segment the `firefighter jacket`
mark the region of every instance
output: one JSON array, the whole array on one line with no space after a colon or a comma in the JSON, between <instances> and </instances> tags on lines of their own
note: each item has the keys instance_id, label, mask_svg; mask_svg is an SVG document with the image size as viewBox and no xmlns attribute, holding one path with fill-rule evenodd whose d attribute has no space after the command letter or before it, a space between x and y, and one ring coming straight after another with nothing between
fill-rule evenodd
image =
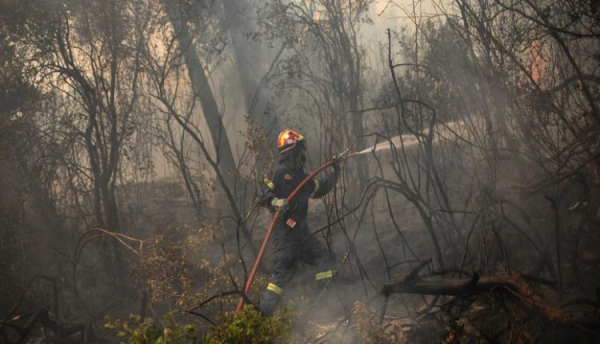
<instances>
[{"instance_id":1,"label":"firefighter jacket","mask_svg":"<svg viewBox=\"0 0 600 344\"><path fill-rule=\"evenodd\" d=\"M306 183L303 187L289 203L289 208L283 215L278 218L274 235L276 239L281 238L291 239L295 238L299 239L306 236L308 231L307 218L309 198L319 198L325 195L333 189L337 181L338 175L337 171L322 179L314 179ZM287 198L307 176L302 168L295 168L290 166L285 162L277 165L274 169L271 179L265 179L265 187L260 204L272 209L271 202L274 198Z\"/></svg>"}]
</instances>

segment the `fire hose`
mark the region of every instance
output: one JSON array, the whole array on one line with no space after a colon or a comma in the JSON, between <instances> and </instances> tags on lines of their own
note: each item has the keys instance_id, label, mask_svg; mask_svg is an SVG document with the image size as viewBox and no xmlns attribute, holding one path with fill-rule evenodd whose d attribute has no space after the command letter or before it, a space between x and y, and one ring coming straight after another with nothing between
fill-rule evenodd
<instances>
[{"instance_id":1,"label":"fire hose","mask_svg":"<svg viewBox=\"0 0 600 344\"><path fill-rule=\"evenodd\" d=\"M306 184L322 171L332 165L337 161L341 162L343 160L356 157L359 153L358 152L350 153L347 150L335 156L330 160L309 174L293 191L287 198L287 201L290 202ZM245 285L244 295L247 295L252 285L256 273L267 246L277 220L280 214L280 210L277 210L274 215L271 221L267 232L257 256L256 262L255 262L247 281ZM236 312L240 311L244 303L244 299L242 296L239 300Z\"/></svg>"}]
</instances>

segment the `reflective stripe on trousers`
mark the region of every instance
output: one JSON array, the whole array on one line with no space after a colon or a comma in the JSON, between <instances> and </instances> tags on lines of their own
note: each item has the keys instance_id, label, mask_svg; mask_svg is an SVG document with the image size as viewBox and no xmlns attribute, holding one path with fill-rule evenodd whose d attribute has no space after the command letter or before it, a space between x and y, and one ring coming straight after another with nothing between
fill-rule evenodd
<instances>
[{"instance_id":1,"label":"reflective stripe on trousers","mask_svg":"<svg viewBox=\"0 0 600 344\"><path fill-rule=\"evenodd\" d=\"M328 270L328 271L321 272L316 274L315 276L316 281L322 280L325 279L332 278L333 274L333 272L332 270Z\"/></svg>"},{"instance_id":2,"label":"reflective stripe on trousers","mask_svg":"<svg viewBox=\"0 0 600 344\"><path fill-rule=\"evenodd\" d=\"M281 295L283 293L283 289L276 285L272 283L269 283L267 290L273 291L275 293L279 295Z\"/></svg>"}]
</instances>

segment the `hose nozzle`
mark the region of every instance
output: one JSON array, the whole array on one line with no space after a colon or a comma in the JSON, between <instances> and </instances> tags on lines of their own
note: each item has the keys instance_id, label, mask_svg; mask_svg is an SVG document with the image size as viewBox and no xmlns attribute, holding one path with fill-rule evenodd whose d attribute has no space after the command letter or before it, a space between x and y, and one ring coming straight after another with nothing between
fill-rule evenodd
<instances>
[{"instance_id":1,"label":"hose nozzle","mask_svg":"<svg viewBox=\"0 0 600 344\"><path fill-rule=\"evenodd\" d=\"M347 149L342 152L338 154L333 156L331 159L333 161L341 162L346 159L349 153L349 150Z\"/></svg>"}]
</instances>

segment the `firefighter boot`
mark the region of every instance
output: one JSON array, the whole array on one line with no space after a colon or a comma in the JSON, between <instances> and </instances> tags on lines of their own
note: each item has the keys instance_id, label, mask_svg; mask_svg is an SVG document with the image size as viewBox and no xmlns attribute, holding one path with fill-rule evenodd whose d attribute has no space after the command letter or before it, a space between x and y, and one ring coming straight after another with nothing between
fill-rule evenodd
<instances>
[{"instance_id":1,"label":"firefighter boot","mask_svg":"<svg viewBox=\"0 0 600 344\"><path fill-rule=\"evenodd\" d=\"M270 283L267 289L264 293L260 301L259 307L261 312L264 316L272 316L280 298L280 293L281 295L282 290L274 284Z\"/></svg>"}]
</instances>

